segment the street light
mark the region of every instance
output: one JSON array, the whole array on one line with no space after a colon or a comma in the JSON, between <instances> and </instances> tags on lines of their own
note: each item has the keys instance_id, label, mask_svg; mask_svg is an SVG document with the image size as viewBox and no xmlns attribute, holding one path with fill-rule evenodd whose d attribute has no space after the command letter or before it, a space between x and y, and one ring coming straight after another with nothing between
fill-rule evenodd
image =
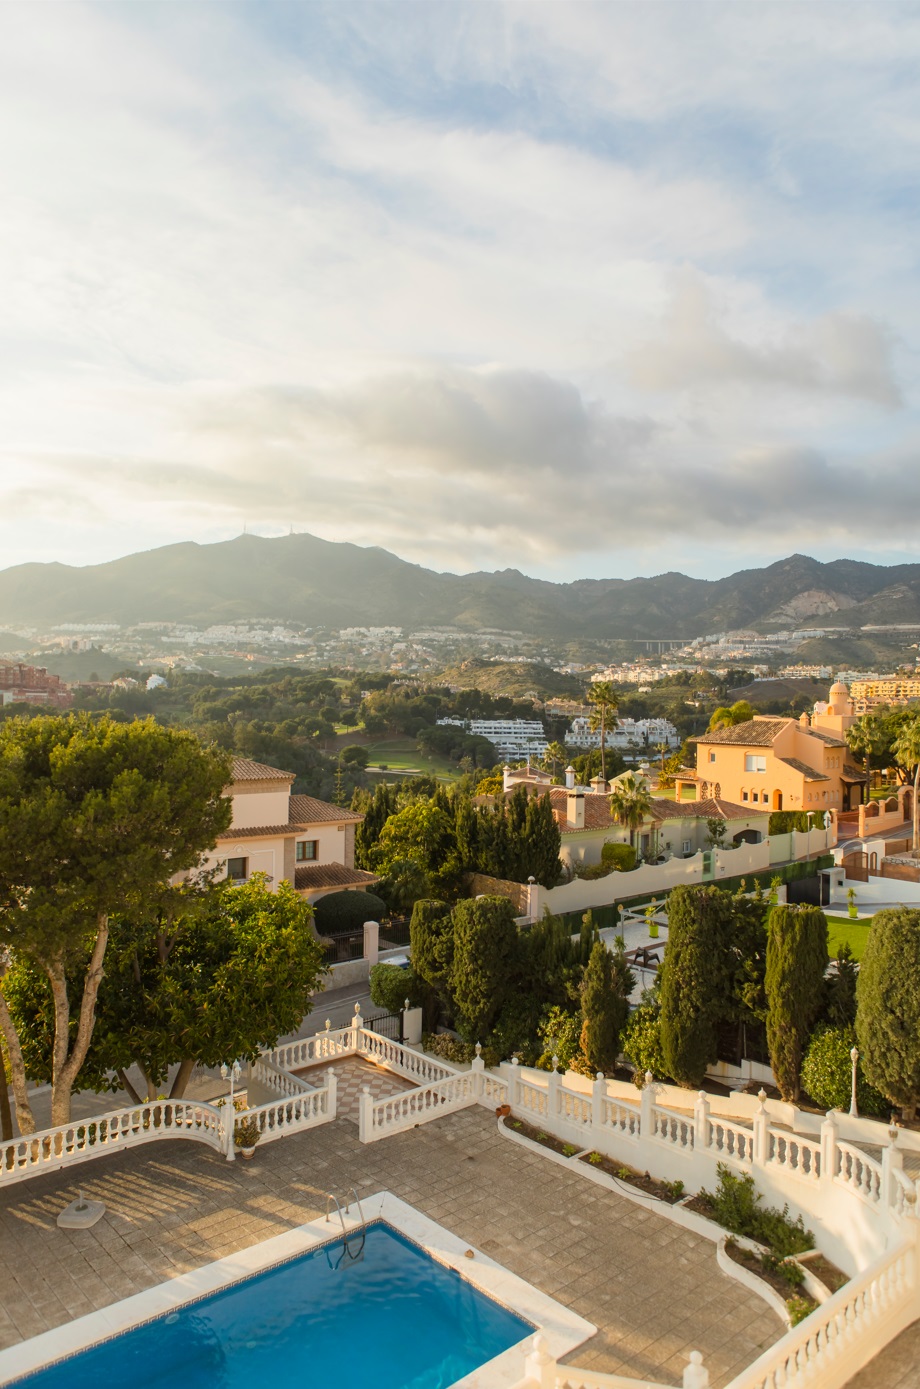
<instances>
[{"instance_id":1,"label":"street light","mask_svg":"<svg viewBox=\"0 0 920 1389\"><path fill-rule=\"evenodd\" d=\"M228 1125L228 1132L226 1160L231 1162L235 1160L235 1144L234 1140L235 1126L234 1085L239 1081L241 1074L241 1067L239 1062L235 1060L229 1067L225 1064L220 1065L220 1075L223 1080L229 1080L230 1086L229 1097L230 1117Z\"/></svg>"},{"instance_id":2,"label":"street light","mask_svg":"<svg viewBox=\"0 0 920 1389\"><path fill-rule=\"evenodd\" d=\"M851 1100L849 1112L851 1117L858 1117L857 1096L857 1065L859 1057L859 1049L854 1045L850 1052L850 1056L852 1064L851 1093Z\"/></svg>"}]
</instances>

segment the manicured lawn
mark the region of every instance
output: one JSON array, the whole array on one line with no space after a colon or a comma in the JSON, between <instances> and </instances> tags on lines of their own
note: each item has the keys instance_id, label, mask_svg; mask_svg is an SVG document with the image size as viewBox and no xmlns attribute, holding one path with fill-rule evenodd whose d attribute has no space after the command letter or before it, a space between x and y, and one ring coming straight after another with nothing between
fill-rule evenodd
<instances>
[{"instance_id":1,"label":"manicured lawn","mask_svg":"<svg viewBox=\"0 0 920 1389\"><path fill-rule=\"evenodd\" d=\"M460 770L443 757L423 755L417 750L414 738L399 738L380 741L367 745L370 768L384 764L388 768L399 771L414 770L449 779L456 779L461 775Z\"/></svg>"},{"instance_id":2,"label":"manicured lawn","mask_svg":"<svg viewBox=\"0 0 920 1389\"><path fill-rule=\"evenodd\" d=\"M855 959L861 960L868 938L871 923L868 919L854 920L847 917L828 916L829 955L833 958L842 944L849 944Z\"/></svg>"}]
</instances>

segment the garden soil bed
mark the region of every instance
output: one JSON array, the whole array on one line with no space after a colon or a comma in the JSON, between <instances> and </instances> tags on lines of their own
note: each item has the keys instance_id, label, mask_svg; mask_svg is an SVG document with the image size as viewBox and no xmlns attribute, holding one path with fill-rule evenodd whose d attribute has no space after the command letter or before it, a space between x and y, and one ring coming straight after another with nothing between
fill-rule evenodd
<instances>
[{"instance_id":1,"label":"garden soil bed","mask_svg":"<svg viewBox=\"0 0 920 1389\"><path fill-rule=\"evenodd\" d=\"M849 1281L848 1275L834 1265L822 1254L817 1254L803 1262L803 1266L812 1272L817 1278L832 1293L836 1292Z\"/></svg>"},{"instance_id":2,"label":"garden soil bed","mask_svg":"<svg viewBox=\"0 0 920 1389\"><path fill-rule=\"evenodd\" d=\"M579 1150L575 1145L567 1143L523 1121L506 1117L502 1121L506 1127L523 1136L566 1157L574 1156Z\"/></svg>"},{"instance_id":3,"label":"garden soil bed","mask_svg":"<svg viewBox=\"0 0 920 1389\"><path fill-rule=\"evenodd\" d=\"M695 1212L718 1224L715 1216L714 1209L712 1204L703 1193L699 1193L685 1203L685 1208Z\"/></svg>"},{"instance_id":4,"label":"garden soil bed","mask_svg":"<svg viewBox=\"0 0 920 1389\"><path fill-rule=\"evenodd\" d=\"M775 1269L764 1266L759 1255L736 1244L729 1239L726 1243L726 1252L731 1259L763 1280L777 1293L784 1302L793 1297L811 1304L812 1311L818 1304L804 1291L801 1285L793 1285Z\"/></svg>"},{"instance_id":5,"label":"garden soil bed","mask_svg":"<svg viewBox=\"0 0 920 1389\"><path fill-rule=\"evenodd\" d=\"M653 1178L647 1173L641 1173L624 1164L594 1152L585 1156L579 1160L599 1170L603 1171L615 1179L626 1183L660 1200L672 1205L683 1199L684 1191L675 1192L674 1187Z\"/></svg>"}]
</instances>

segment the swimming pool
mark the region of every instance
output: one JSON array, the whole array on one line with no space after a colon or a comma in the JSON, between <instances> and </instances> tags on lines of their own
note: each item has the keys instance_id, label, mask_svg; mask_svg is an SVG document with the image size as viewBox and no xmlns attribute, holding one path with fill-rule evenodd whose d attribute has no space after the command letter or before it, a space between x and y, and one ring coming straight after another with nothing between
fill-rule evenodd
<instances>
[{"instance_id":1,"label":"swimming pool","mask_svg":"<svg viewBox=\"0 0 920 1389\"><path fill-rule=\"evenodd\" d=\"M193 1302L18 1381L29 1389L96 1389L99 1384L128 1384L133 1389L248 1389L271 1382L272 1389L307 1389L344 1382L368 1382L381 1389L444 1389L531 1334L533 1325L494 1301L383 1221L374 1221L366 1230L319 1248Z\"/></svg>"}]
</instances>

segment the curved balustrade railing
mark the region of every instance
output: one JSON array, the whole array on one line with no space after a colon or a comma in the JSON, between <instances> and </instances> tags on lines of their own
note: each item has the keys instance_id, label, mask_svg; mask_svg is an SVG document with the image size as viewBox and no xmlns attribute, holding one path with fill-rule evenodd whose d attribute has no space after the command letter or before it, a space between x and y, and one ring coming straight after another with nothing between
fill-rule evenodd
<instances>
[{"instance_id":1,"label":"curved balustrade railing","mask_svg":"<svg viewBox=\"0 0 920 1389\"><path fill-rule=\"evenodd\" d=\"M847 1186L871 1204L880 1200L883 1174L881 1164L862 1150L840 1140L836 1146L837 1159L835 1180Z\"/></svg>"},{"instance_id":2,"label":"curved balustrade railing","mask_svg":"<svg viewBox=\"0 0 920 1389\"><path fill-rule=\"evenodd\" d=\"M293 1097L311 1092L315 1089L299 1076L283 1070L262 1057L251 1066L251 1076L266 1088L288 1097Z\"/></svg>"}]
</instances>

